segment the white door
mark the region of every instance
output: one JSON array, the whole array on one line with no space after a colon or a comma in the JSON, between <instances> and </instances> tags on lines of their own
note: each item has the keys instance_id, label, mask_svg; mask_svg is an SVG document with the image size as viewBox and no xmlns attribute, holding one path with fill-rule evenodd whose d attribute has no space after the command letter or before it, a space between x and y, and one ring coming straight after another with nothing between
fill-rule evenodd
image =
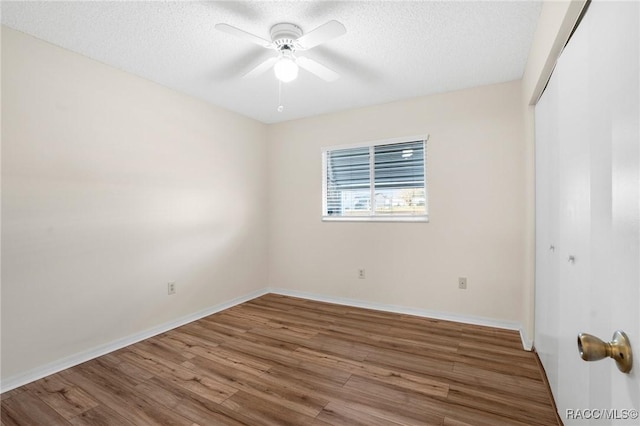
<instances>
[{"instance_id":1,"label":"white door","mask_svg":"<svg viewBox=\"0 0 640 426\"><path fill-rule=\"evenodd\" d=\"M640 50L640 2L602 2L594 1L560 58L548 87L536 107L536 292L535 346L545 367L560 414L566 424L617 424L640 425L640 419L634 418L640 409ZM579 358L576 337L579 332L588 332L608 341L616 329L625 330L631 341L636 360L631 374L620 373L611 359L588 363Z\"/></svg>"}]
</instances>

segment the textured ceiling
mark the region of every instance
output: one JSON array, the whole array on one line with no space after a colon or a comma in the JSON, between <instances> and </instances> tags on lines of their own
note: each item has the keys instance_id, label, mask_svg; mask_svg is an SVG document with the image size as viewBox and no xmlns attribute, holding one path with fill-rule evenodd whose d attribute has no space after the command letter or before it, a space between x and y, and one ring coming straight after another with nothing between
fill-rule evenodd
<instances>
[{"instance_id":1,"label":"textured ceiling","mask_svg":"<svg viewBox=\"0 0 640 426\"><path fill-rule=\"evenodd\" d=\"M442 92L518 79L522 77L541 6L539 1L410 2L368 1L330 2L326 1L266 2L132 2L128 1L16 2L2 1L2 24L222 107L267 123L271 123ZM242 79L241 75L275 53L213 28L216 23L227 23L268 39L270 27L279 22L292 22L308 32L334 18L343 23L348 31L345 35L301 54L317 61L338 72L342 78L329 84L301 69L298 80L283 85L284 112L278 113L278 83L272 71L253 79Z\"/></svg>"}]
</instances>

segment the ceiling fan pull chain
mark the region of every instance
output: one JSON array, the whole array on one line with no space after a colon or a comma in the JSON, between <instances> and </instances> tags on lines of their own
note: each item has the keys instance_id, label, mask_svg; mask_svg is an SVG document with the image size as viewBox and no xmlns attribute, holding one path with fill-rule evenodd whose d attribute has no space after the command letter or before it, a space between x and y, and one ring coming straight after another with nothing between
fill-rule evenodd
<instances>
[{"instance_id":1,"label":"ceiling fan pull chain","mask_svg":"<svg viewBox=\"0 0 640 426\"><path fill-rule=\"evenodd\" d=\"M282 83L279 79L278 81L278 104L277 111L281 113L282 111L283 113L284 107L282 101Z\"/></svg>"}]
</instances>

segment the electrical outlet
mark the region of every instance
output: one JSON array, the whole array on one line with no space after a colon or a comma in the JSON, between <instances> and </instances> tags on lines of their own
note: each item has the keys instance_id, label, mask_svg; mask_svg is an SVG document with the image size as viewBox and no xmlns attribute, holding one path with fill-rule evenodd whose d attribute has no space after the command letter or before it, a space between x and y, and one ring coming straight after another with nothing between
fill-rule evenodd
<instances>
[{"instance_id":1,"label":"electrical outlet","mask_svg":"<svg viewBox=\"0 0 640 426\"><path fill-rule=\"evenodd\" d=\"M459 277L458 282L458 288L466 290L467 288L467 278L465 277Z\"/></svg>"},{"instance_id":2,"label":"electrical outlet","mask_svg":"<svg viewBox=\"0 0 640 426\"><path fill-rule=\"evenodd\" d=\"M168 295L172 295L176 294L176 283L174 282L169 282L168 285Z\"/></svg>"},{"instance_id":3,"label":"electrical outlet","mask_svg":"<svg viewBox=\"0 0 640 426\"><path fill-rule=\"evenodd\" d=\"M358 278L361 279L365 279L365 269L358 269Z\"/></svg>"}]
</instances>

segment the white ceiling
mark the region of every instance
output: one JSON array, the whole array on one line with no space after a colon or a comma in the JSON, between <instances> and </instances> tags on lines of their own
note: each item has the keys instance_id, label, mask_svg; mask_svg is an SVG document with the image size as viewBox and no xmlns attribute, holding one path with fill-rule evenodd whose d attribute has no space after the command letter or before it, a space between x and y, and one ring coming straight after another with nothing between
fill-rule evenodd
<instances>
[{"instance_id":1,"label":"white ceiling","mask_svg":"<svg viewBox=\"0 0 640 426\"><path fill-rule=\"evenodd\" d=\"M463 2L439 1L392 1L201 2L165 1L161 2L99 1L50 2L2 1L2 24L222 107L267 123L271 123L453 90L519 79L523 73L541 7L541 1L485 1ZM334 18L347 27L346 35L302 53L338 72L342 78L329 84L301 69L298 80L283 85L284 112L278 113L278 83L272 71L252 80L239 77L275 52L214 29L216 23L227 23L268 39L270 27L279 22L292 22L308 32Z\"/></svg>"}]
</instances>

